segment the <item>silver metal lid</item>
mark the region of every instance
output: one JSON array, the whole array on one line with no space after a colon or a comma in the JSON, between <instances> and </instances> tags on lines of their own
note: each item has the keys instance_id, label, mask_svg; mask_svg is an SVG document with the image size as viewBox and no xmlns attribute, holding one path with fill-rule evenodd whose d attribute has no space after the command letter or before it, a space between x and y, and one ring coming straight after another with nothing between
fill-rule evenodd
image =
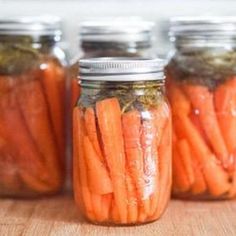
<instances>
[{"instance_id":1,"label":"silver metal lid","mask_svg":"<svg viewBox=\"0 0 236 236\"><path fill-rule=\"evenodd\" d=\"M224 36L231 35L236 35L236 17L175 17L170 20L170 36L178 36L189 35L187 36L207 35L211 36L212 35L220 35Z\"/></svg>"},{"instance_id":2,"label":"silver metal lid","mask_svg":"<svg viewBox=\"0 0 236 236\"><path fill-rule=\"evenodd\" d=\"M24 17L0 18L0 35L19 35L48 36L60 35L62 34L61 27L61 19L55 16L31 16L29 17Z\"/></svg>"},{"instance_id":3,"label":"silver metal lid","mask_svg":"<svg viewBox=\"0 0 236 236\"><path fill-rule=\"evenodd\" d=\"M146 58L148 59L142 58L114 58L99 58L81 59L79 62L80 79L83 80L109 81L131 81L154 80L164 80L164 75L163 71L165 64L163 60L158 58L152 59Z\"/></svg>"},{"instance_id":4,"label":"silver metal lid","mask_svg":"<svg viewBox=\"0 0 236 236\"><path fill-rule=\"evenodd\" d=\"M87 21L83 22L80 26L80 30L79 34L82 41L91 42L150 42L153 37L153 33L154 23L152 22L134 18L113 18L109 19Z\"/></svg>"},{"instance_id":5,"label":"silver metal lid","mask_svg":"<svg viewBox=\"0 0 236 236\"><path fill-rule=\"evenodd\" d=\"M179 48L187 50L191 50L195 48L207 47L211 48L216 47L235 47L236 33L236 17L176 17L171 19L170 24L170 29L169 33L170 39Z\"/></svg>"}]
</instances>

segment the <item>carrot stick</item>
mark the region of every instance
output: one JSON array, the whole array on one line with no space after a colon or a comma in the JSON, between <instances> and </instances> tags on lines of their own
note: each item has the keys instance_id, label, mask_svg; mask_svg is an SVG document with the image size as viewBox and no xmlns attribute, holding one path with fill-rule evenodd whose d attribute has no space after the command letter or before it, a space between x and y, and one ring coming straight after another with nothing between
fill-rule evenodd
<instances>
[{"instance_id":1,"label":"carrot stick","mask_svg":"<svg viewBox=\"0 0 236 236\"><path fill-rule=\"evenodd\" d=\"M207 87L199 85L184 85L184 90L188 96L194 108L195 109L199 111L199 117L203 127L217 157L218 158L224 163L227 161L228 155L226 146L222 137L220 129L218 124L217 119L214 108L213 99L213 95L209 92Z\"/></svg>"},{"instance_id":2,"label":"carrot stick","mask_svg":"<svg viewBox=\"0 0 236 236\"><path fill-rule=\"evenodd\" d=\"M75 148L74 154L78 154L78 157L77 155L73 157L73 159L76 165L78 162L78 170L76 169L73 171L79 171L80 186L75 185L75 190L81 187L81 191L86 215L90 220L95 220L95 216L94 214L92 202L91 195L88 184L87 168L84 155L84 151L83 138L85 135L85 128L84 121L82 117L82 113L78 107L77 106L74 110L73 123L74 121L74 133L73 131L74 137L74 150ZM74 173L74 178L78 176ZM75 197L77 197L76 194Z\"/></svg>"},{"instance_id":3,"label":"carrot stick","mask_svg":"<svg viewBox=\"0 0 236 236\"><path fill-rule=\"evenodd\" d=\"M193 158L192 159L194 170L194 180L195 180L191 188L191 193L195 195L202 194L206 192L207 191L207 187L204 176L202 170L201 166L199 166L197 159ZM192 155L195 155L193 152Z\"/></svg>"},{"instance_id":4,"label":"carrot stick","mask_svg":"<svg viewBox=\"0 0 236 236\"><path fill-rule=\"evenodd\" d=\"M60 100L63 95L60 90L61 90L61 86L60 84L61 82L57 77L56 65L52 62L48 62L47 65L46 69L43 70L43 77L42 81L47 100L47 101L49 105L50 115L52 122L54 131L56 136L56 140L60 154L63 156L65 152L64 147L65 142L64 137L65 137L64 122L64 110L63 105L64 101ZM62 156L61 159L63 159Z\"/></svg>"},{"instance_id":5,"label":"carrot stick","mask_svg":"<svg viewBox=\"0 0 236 236\"><path fill-rule=\"evenodd\" d=\"M173 191L178 193L181 192L186 192L190 189L191 185L183 162L178 150L177 147L176 148L174 144L173 155Z\"/></svg>"},{"instance_id":6,"label":"carrot stick","mask_svg":"<svg viewBox=\"0 0 236 236\"><path fill-rule=\"evenodd\" d=\"M83 145L84 147L84 156L87 167L87 173L89 184L90 191L97 194L105 194L112 193L113 189L111 179L103 163L101 162L99 157L93 147L92 144L87 136L85 136Z\"/></svg>"},{"instance_id":7,"label":"carrot stick","mask_svg":"<svg viewBox=\"0 0 236 236\"><path fill-rule=\"evenodd\" d=\"M184 115L190 114L191 110L191 104L187 97L185 95L177 84L174 85L171 85L170 84L168 94L169 92L169 98L171 103L172 111L173 115L177 115L179 114L181 115L186 114Z\"/></svg>"},{"instance_id":8,"label":"carrot stick","mask_svg":"<svg viewBox=\"0 0 236 236\"><path fill-rule=\"evenodd\" d=\"M127 223L129 223L129 224L137 222L138 212L138 208L137 199L136 190L132 179L130 175L129 171L127 171L126 176L126 182L128 201L128 218Z\"/></svg>"},{"instance_id":9,"label":"carrot stick","mask_svg":"<svg viewBox=\"0 0 236 236\"><path fill-rule=\"evenodd\" d=\"M207 136L204 130L200 121L198 111L197 113L193 111L189 114L189 117L192 122L197 129L199 133L200 134L207 145L208 146L210 147L211 145Z\"/></svg>"},{"instance_id":10,"label":"carrot stick","mask_svg":"<svg viewBox=\"0 0 236 236\"><path fill-rule=\"evenodd\" d=\"M59 155L58 151L56 147L56 143L54 139L52 127L50 125L49 113L48 113L46 101L44 96L40 82L37 80L31 80L33 81L26 82L18 86L17 93L17 98L19 102L20 108L29 131L43 158L45 164L45 168L48 173L48 178L47 182L55 189L59 189L63 181L62 167L60 166L59 159Z\"/></svg>"},{"instance_id":11,"label":"carrot stick","mask_svg":"<svg viewBox=\"0 0 236 236\"><path fill-rule=\"evenodd\" d=\"M154 117L154 121L156 128L157 132L156 139L156 149L158 152L158 148L159 148L165 127L168 121L168 116L169 118L170 113L169 109L165 101L162 101L156 109L152 109L152 113ZM155 184L154 186L155 188L152 195L151 196L150 211L149 215L152 216L155 212L157 208L158 202L159 201L160 183L159 178L160 180L159 173L160 173L159 166L159 160L160 156L158 154L158 159L156 163L156 165L157 173L155 177Z\"/></svg>"},{"instance_id":12,"label":"carrot stick","mask_svg":"<svg viewBox=\"0 0 236 236\"><path fill-rule=\"evenodd\" d=\"M218 86L214 92L214 101L216 112L217 117L221 131L223 137L226 145L229 152L229 156L228 157L227 162L223 163L223 164L225 168L233 170L235 158L234 154L236 149L236 118L234 112L235 114L236 106L236 91L235 93L236 85L236 78L234 79L230 79L222 85Z\"/></svg>"},{"instance_id":13,"label":"carrot stick","mask_svg":"<svg viewBox=\"0 0 236 236\"><path fill-rule=\"evenodd\" d=\"M112 194L110 193L111 194L102 195L102 217L103 221L111 220L110 219L110 214L112 199Z\"/></svg>"},{"instance_id":14,"label":"carrot stick","mask_svg":"<svg viewBox=\"0 0 236 236\"><path fill-rule=\"evenodd\" d=\"M81 188L81 184L79 166L79 159L78 161L80 151L82 150L82 146L81 149L79 144L81 143L79 135L79 129L80 127L78 123L79 123L81 118L80 115L81 115L80 112L79 108L75 107L73 110L73 186L74 198L76 203L81 211L81 212L85 212L84 206L85 206L83 199Z\"/></svg>"},{"instance_id":15,"label":"carrot stick","mask_svg":"<svg viewBox=\"0 0 236 236\"><path fill-rule=\"evenodd\" d=\"M96 123L96 119L95 114L93 108L89 107L91 108L86 108L86 110L84 114L86 128L88 135L89 138L92 143L94 148L98 155L100 160L103 162L105 162L101 149L99 144L97 132Z\"/></svg>"},{"instance_id":16,"label":"carrot stick","mask_svg":"<svg viewBox=\"0 0 236 236\"><path fill-rule=\"evenodd\" d=\"M189 145L186 139L183 139L178 141L177 146L181 161L182 161L183 165L184 168L188 178L189 184L191 185L193 184L195 180L194 179L194 172L192 164L191 155L191 153Z\"/></svg>"},{"instance_id":17,"label":"carrot stick","mask_svg":"<svg viewBox=\"0 0 236 236\"><path fill-rule=\"evenodd\" d=\"M90 191L91 193L91 202L92 206L96 221L98 222L102 222L103 221L103 217L102 212L103 211L102 206L102 195L96 194L95 194Z\"/></svg>"},{"instance_id":18,"label":"carrot stick","mask_svg":"<svg viewBox=\"0 0 236 236\"><path fill-rule=\"evenodd\" d=\"M190 143L191 146L198 159L199 162L203 169L203 171L206 181L208 188L211 194L215 196L220 195L228 191L229 190L229 186L227 174L224 171L220 165L218 165L217 160L206 145L196 129L189 119L189 118L183 115L180 119L182 126L183 132L185 133L186 137Z\"/></svg>"},{"instance_id":19,"label":"carrot stick","mask_svg":"<svg viewBox=\"0 0 236 236\"><path fill-rule=\"evenodd\" d=\"M139 202L141 206L147 214L149 211L149 200L145 198L145 187L144 176L143 157L143 153L141 147L140 139L141 125L141 119L140 114L137 110L133 110L122 115L122 120L123 132L125 148L126 159L129 171L136 187L137 191L137 197Z\"/></svg>"},{"instance_id":20,"label":"carrot stick","mask_svg":"<svg viewBox=\"0 0 236 236\"><path fill-rule=\"evenodd\" d=\"M102 140L104 147L104 151L106 160L110 173L113 184L114 197L119 214L121 219L121 223L127 223L127 205L126 201L127 197L125 179L125 157L123 136L122 132L121 115L121 111L119 103L116 98L109 98L96 103L96 110L98 121L100 131Z\"/></svg>"},{"instance_id":21,"label":"carrot stick","mask_svg":"<svg viewBox=\"0 0 236 236\"><path fill-rule=\"evenodd\" d=\"M116 223L120 223L121 219L120 220L119 210L116 204L116 202L113 198L112 200L111 215L112 221Z\"/></svg>"}]
</instances>

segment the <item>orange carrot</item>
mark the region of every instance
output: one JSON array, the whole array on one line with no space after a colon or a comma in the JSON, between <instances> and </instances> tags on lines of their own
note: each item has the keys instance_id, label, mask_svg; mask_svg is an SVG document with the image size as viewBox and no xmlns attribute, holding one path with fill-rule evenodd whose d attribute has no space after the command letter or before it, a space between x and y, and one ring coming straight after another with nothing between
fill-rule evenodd
<instances>
[{"instance_id":1,"label":"orange carrot","mask_svg":"<svg viewBox=\"0 0 236 236\"><path fill-rule=\"evenodd\" d=\"M99 144L97 132L96 123L96 119L95 114L93 108L89 107L91 108L86 108L86 110L84 114L86 128L88 135L89 138L92 143L94 148L97 153L97 154L102 162L105 162L101 149Z\"/></svg>"},{"instance_id":2,"label":"orange carrot","mask_svg":"<svg viewBox=\"0 0 236 236\"><path fill-rule=\"evenodd\" d=\"M134 110L123 114L122 117L123 132L125 148L126 159L129 171L136 187L137 189L137 197L139 202L146 212L149 212L149 200L145 199L145 187L144 176L143 157L143 153L141 147L140 139L141 125L141 120L140 113L136 110Z\"/></svg>"},{"instance_id":3,"label":"orange carrot","mask_svg":"<svg viewBox=\"0 0 236 236\"><path fill-rule=\"evenodd\" d=\"M186 137L190 143L194 153L195 153L201 166L202 166L205 179L211 194L215 195L220 195L228 191L229 189L229 185L226 173L224 171L220 165L218 165L217 160L206 145L196 129L189 119L189 118L183 115L180 119L182 126L183 132L185 133Z\"/></svg>"},{"instance_id":4,"label":"orange carrot","mask_svg":"<svg viewBox=\"0 0 236 236\"><path fill-rule=\"evenodd\" d=\"M200 121L198 112L197 110L195 111L193 110L189 115L189 117L196 128L203 139L207 145L208 146L210 147L211 145L207 136L204 130Z\"/></svg>"},{"instance_id":5,"label":"orange carrot","mask_svg":"<svg viewBox=\"0 0 236 236\"><path fill-rule=\"evenodd\" d=\"M79 159L79 152L83 149L80 149L79 141L81 137L79 137L79 126L78 122L79 122L81 118L80 116L80 112L79 108L75 107L73 111L73 186L74 198L76 203L81 211L84 212L84 203L81 188L81 184L79 166L79 162L78 157Z\"/></svg>"},{"instance_id":6,"label":"orange carrot","mask_svg":"<svg viewBox=\"0 0 236 236\"><path fill-rule=\"evenodd\" d=\"M194 169L194 182L191 188L191 190L192 194L196 195L205 193L207 191L207 187L204 176L203 175L203 171L197 160L197 159L194 158L196 157L192 158L193 165ZM193 152L192 155L195 155Z\"/></svg>"},{"instance_id":7,"label":"orange carrot","mask_svg":"<svg viewBox=\"0 0 236 236\"><path fill-rule=\"evenodd\" d=\"M90 191L91 193L91 202L93 210L95 216L96 222L101 222L103 221L103 217L102 212L103 211L102 206L102 196L98 194L95 194Z\"/></svg>"},{"instance_id":8,"label":"orange carrot","mask_svg":"<svg viewBox=\"0 0 236 236\"><path fill-rule=\"evenodd\" d=\"M28 129L41 154L42 154L44 163L45 163L45 168L48 173L48 178L47 182L57 189L61 186L63 179L62 167L60 166L59 159L59 155L54 138L52 128L50 124L49 113L48 113L46 101L42 90L40 82L37 80L31 80L33 81L26 82L18 86L17 90L17 97L20 105L20 109L22 113Z\"/></svg>"},{"instance_id":9,"label":"orange carrot","mask_svg":"<svg viewBox=\"0 0 236 236\"><path fill-rule=\"evenodd\" d=\"M126 182L128 202L128 218L127 223L131 224L137 222L138 212L138 204L135 186L131 177L129 171L127 171L126 176Z\"/></svg>"},{"instance_id":10,"label":"orange carrot","mask_svg":"<svg viewBox=\"0 0 236 236\"><path fill-rule=\"evenodd\" d=\"M120 223L120 221L121 221L119 212L118 208L116 204L116 202L113 198L112 200L111 215L112 221L116 223Z\"/></svg>"},{"instance_id":11,"label":"orange carrot","mask_svg":"<svg viewBox=\"0 0 236 236\"><path fill-rule=\"evenodd\" d=\"M226 160L227 162L228 155L226 146L222 137L220 129L218 124L217 119L214 108L213 100L213 96L209 91L207 87L199 85L184 85L184 90L188 96L195 110L196 108L199 112L199 117L203 127L218 159L219 158L224 164Z\"/></svg>"},{"instance_id":12,"label":"orange carrot","mask_svg":"<svg viewBox=\"0 0 236 236\"><path fill-rule=\"evenodd\" d=\"M169 98L171 103L172 111L173 115L178 115L178 114L182 115L186 114L184 115L190 114L191 110L191 104L190 102L182 91L178 86L176 83L175 85L173 85L169 86L169 91L168 91L170 95Z\"/></svg>"},{"instance_id":13,"label":"orange carrot","mask_svg":"<svg viewBox=\"0 0 236 236\"><path fill-rule=\"evenodd\" d=\"M112 199L112 194L110 193L111 194L102 195L102 217L103 221L111 220L110 219L110 214Z\"/></svg>"},{"instance_id":14,"label":"orange carrot","mask_svg":"<svg viewBox=\"0 0 236 236\"><path fill-rule=\"evenodd\" d=\"M156 141L156 149L158 152L158 148L159 148L165 127L168 121L167 117L168 118L170 114L170 112L166 102L164 101L162 101L157 108L152 110L152 114L154 115L154 120L157 132ZM148 215L152 216L155 213L158 203L159 194L160 190L160 183L159 178L160 180L159 174L160 170L159 169L159 161L160 155L158 155L158 160L156 163L157 175L156 173L155 180L156 178L155 182L153 194L151 196L150 210L150 214Z\"/></svg>"},{"instance_id":15,"label":"orange carrot","mask_svg":"<svg viewBox=\"0 0 236 236\"><path fill-rule=\"evenodd\" d=\"M181 192L186 192L190 189L191 185L190 181L189 181L187 173L185 167L178 150L177 147L176 148L174 144L173 155L173 160L172 158L173 164L173 191L178 193Z\"/></svg>"},{"instance_id":16,"label":"orange carrot","mask_svg":"<svg viewBox=\"0 0 236 236\"><path fill-rule=\"evenodd\" d=\"M225 168L233 170L234 162L236 159L234 155L236 148L236 118L235 114L236 108L236 91L235 93L236 85L236 78L234 79L230 79L222 85L218 86L214 92L214 101L216 112L217 117L221 131L223 137L226 145L229 152L229 156L228 157L227 162L223 163L223 164Z\"/></svg>"},{"instance_id":17,"label":"orange carrot","mask_svg":"<svg viewBox=\"0 0 236 236\"><path fill-rule=\"evenodd\" d=\"M96 103L96 110L101 137L103 143L106 162L107 162L113 185L114 197L117 208L121 219L121 223L127 223L127 205L126 201L127 197L125 179L125 157L123 136L122 132L121 115L121 111L119 103L116 98L109 98L104 100L103 100Z\"/></svg>"},{"instance_id":18,"label":"orange carrot","mask_svg":"<svg viewBox=\"0 0 236 236\"><path fill-rule=\"evenodd\" d=\"M100 161L99 157L93 147L92 144L87 136L85 136L83 145L84 147L84 156L87 167L87 174L89 183L89 187L92 192L98 194L105 194L112 193L113 191L112 183L109 175L104 164Z\"/></svg>"},{"instance_id":19,"label":"orange carrot","mask_svg":"<svg viewBox=\"0 0 236 236\"><path fill-rule=\"evenodd\" d=\"M74 156L73 159L76 164L78 161L78 170L76 169L73 171L79 171L80 186L75 186L77 190L77 188L81 188L81 190L86 216L91 220L95 220L95 216L94 214L92 202L91 195L88 184L87 168L84 155L83 137L85 136L85 127L84 122L81 111L77 106L74 110L74 117L73 123L74 121L74 130L73 134L75 135L74 138L75 142L74 143L74 150L75 148L74 154L78 154L78 156ZM74 173L74 177L78 177L76 175L78 174Z\"/></svg>"},{"instance_id":20,"label":"orange carrot","mask_svg":"<svg viewBox=\"0 0 236 236\"><path fill-rule=\"evenodd\" d=\"M179 140L177 144L176 143L178 150L179 154L185 170L188 178L189 184L191 185L193 184L195 180L194 179L194 172L192 164L191 155L191 153L189 145L186 139L181 139L183 140Z\"/></svg>"},{"instance_id":21,"label":"orange carrot","mask_svg":"<svg viewBox=\"0 0 236 236\"><path fill-rule=\"evenodd\" d=\"M64 141L65 136L64 123L64 113L63 103L65 102L60 99L64 96L61 93L61 82L57 77L56 65L52 62L48 62L47 65L46 69L43 70L43 77L42 81L48 104L49 104L50 115L52 122L54 131L56 136L56 140L60 154L63 156L65 151L64 149L65 139Z\"/></svg>"}]
</instances>

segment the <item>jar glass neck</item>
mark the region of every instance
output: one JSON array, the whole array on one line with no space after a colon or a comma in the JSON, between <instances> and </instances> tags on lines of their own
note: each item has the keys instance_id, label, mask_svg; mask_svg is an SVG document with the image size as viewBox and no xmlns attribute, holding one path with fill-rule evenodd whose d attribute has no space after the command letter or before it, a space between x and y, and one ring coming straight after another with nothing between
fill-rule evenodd
<instances>
[{"instance_id":1,"label":"jar glass neck","mask_svg":"<svg viewBox=\"0 0 236 236\"><path fill-rule=\"evenodd\" d=\"M140 42L115 42L97 41L83 41L81 45L84 50L91 50L95 49L106 50L112 49L121 50L126 50L131 49L129 50L136 49L147 49L151 47L151 42L146 41Z\"/></svg>"},{"instance_id":2,"label":"jar glass neck","mask_svg":"<svg viewBox=\"0 0 236 236\"><path fill-rule=\"evenodd\" d=\"M234 50L236 47L236 35L235 37L225 36L220 36L222 37L216 36L201 36L203 35L197 36L185 36L187 35L181 36L182 35L178 36L173 40L175 47L178 51L187 52L205 50L205 49L209 50L220 49Z\"/></svg>"},{"instance_id":3,"label":"jar glass neck","mask_svg":"<svg viewBox=\"0 0 236 236\"><path fill-rule=\"evenodd\" d=\"M121 81L97 81L81 80L81 82L80 83L82 88L91 89L100 89L100 88L120 90L139 89L146 89L163 87L164 85L164 80L144 81L131 81L127 82Z\"/></svg>"},{"instance_id":4,"label":"jar glass neck","mask_svg":"<svg viewBox=\"0 0 236 236\"><path fill-rule=\"evenodd\" d=\"M30 35L1 35L0 33L0 43L15 44L39 44L47 46L51 46L55 45L59 40L60 42L60 38L59 36L51 35Z\"/></svg>"}]
</instances>

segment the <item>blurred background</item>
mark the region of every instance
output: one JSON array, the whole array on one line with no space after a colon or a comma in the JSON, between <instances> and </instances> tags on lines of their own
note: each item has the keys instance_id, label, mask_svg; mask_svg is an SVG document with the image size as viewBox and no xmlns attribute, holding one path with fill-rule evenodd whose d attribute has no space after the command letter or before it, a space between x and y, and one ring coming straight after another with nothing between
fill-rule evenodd
<instances>
[{"instance_id":1,"label":"blurred background","mask_svg":"<svg viewBox=\"0 0 236 236\"><path fill-rule=\"evenodd\" d=\"M152 20L156 22L157 25L156 30L156 46L158 53L162 55L166 53L170 48L167 35L168 25L168 19L173 16L182 16L186 15L190 16L201 15L229 15L233 16L236 15L236 0L154 0L0 0L0 13L1 17L11 16L51 14L61 16L64 22L64 45L68 50L71 55L75 54L77 49L77 38L78 26L81 21L89 18L100 17L127 16L138 16L148 20Z\"/></svg>"}]
</instances>

